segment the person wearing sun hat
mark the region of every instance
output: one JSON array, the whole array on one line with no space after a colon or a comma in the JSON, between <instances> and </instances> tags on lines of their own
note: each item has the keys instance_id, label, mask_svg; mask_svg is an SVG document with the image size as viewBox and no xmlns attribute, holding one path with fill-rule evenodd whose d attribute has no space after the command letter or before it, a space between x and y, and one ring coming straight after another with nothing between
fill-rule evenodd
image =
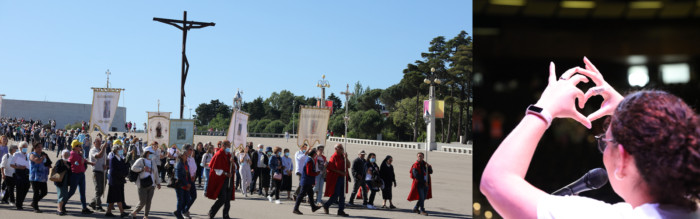
<instances>
[{"instance_id":1,"label":"person wearing sun hat","mask_svg":"<svg viewBox=\"0 0 700 219\"><path fill-rule=\"evenodd\" d=\"M161 189L161 181L158 175L159 171L156 165L155 161L160 159L156 151L153 147L158 147L158 142L153 142L151 146L145 147L142 157L135 161L131 168L132 171L140 173L135 182L138 189L139 203L133 212L130 214L131 218L136 218L136 215L145 207L144 217L147 218L149 214L155 189ZM151 183L147 182L151 179ZM146 181L143 183L140 181Z\"/></svg>"},{"instance_id":2,"label":"person wearing sun hat","mask_svg":"<svg viewBox=\"0 0 700 219\"><path fill-rule=\"evenodd\" d=\"M87 162L83 156L81 155L82 151L82 144L83 143L76 139L71 142L72 150L70 154L69 162L72 164L71 166L70 189L67 196L66 203L72 196L76 191L79 186L80 199L82 206L82 214L90 214L94 212L90 210L87 207L85 192L85 176L86 164Z\"/></svg>"}]
</instances>

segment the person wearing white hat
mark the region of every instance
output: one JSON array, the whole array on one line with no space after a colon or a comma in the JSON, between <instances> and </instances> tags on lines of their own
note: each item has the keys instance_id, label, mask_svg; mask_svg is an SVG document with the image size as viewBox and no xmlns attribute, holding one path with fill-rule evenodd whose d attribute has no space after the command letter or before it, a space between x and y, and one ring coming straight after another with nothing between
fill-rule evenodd
<instances>
[{"instance_id":1,"label":"person wearing white hat","mask_svg":"<svg viewBox=\"0 0 700 219\"><path fill-rule=\"evenodd\" d=\"M140 173L135 182L138 189L139 203L136 208L131 214L131 218L135 218L139 211L145 206L144 218L147 218L150 211L151 204L154 194L155 188L160 189L161 180L158 176L158 169L155 164L155 160L159 158L152 146L144 147L144 153L142 157L135 161L134 165L131 168L132 171ZM157 141L153 145L157 147Z\"/></svg>"}]
</instances>

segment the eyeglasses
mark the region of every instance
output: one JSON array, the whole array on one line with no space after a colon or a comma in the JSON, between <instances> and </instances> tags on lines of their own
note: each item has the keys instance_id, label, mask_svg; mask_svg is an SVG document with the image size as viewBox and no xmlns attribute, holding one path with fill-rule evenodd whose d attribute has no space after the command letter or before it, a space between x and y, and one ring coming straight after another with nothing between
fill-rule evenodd
<instances>
[{"instance_id":1,"label":"eyeglasses","mask_svg":"<svg viewBox=\"0 0 700 219\"><path fill-rule=\"evenodd\" d=\"M597 140L598 148L601 153L605 153L604 152L607 146L608 141L609 142L613 143L615 141L612 138L606 139L606 134L605 133L595 136L596 140Z\"/></svg>"}]
</instances>

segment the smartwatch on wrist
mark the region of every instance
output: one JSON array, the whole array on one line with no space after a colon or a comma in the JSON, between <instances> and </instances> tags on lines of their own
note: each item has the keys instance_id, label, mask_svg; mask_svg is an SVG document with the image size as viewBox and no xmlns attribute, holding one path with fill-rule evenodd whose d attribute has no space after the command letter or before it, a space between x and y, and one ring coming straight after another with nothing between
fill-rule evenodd
<instances>
[{"instance_id":1,"label":"smartwatch on wrist","mask_svg":"<svg viewBox=\"0 0 700 219\"><path fill-rule=\"evenodd\" d=\"M535 106L536 105L529 105L526 111L526 114L531 114L535 115L539 117L545 121L547 125L547 127L549 127L553 119L553 118L550 113L543 108Z\"/></svg>"}]
</instances>

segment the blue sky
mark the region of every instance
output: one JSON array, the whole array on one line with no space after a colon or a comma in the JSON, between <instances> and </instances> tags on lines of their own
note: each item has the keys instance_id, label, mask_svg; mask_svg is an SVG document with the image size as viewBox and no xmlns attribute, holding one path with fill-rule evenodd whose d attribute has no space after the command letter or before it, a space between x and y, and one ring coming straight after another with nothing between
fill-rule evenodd
<instances>
[{"instance_id":1,"label":"blue sky","mask_svg":"<svg viewBox=\"0 0 700 219\"><path fill-rule=\"evenodd\" d=\"M360 81L363 85L375 88L385 88L398 82L406 65L420 58L420 53L427 51L431 39L437 36L454 37L462 30L472 33L472 2L463 0L451 1L215 1L14 1L0 0L0 91L9 99L38 100L79 103L91 103L92 94L90 87L105 87L107 68L112 74L110 78L111 87L126 88L119 105L127 107L127 120L142 124L146 121L146 111L156 111L158 98L161 103L161 111L171 111L174 119L179 113L181 46L183 33L174 27L153 21L153 17L182 19L183 11L188 11L188 20L215 22L217 26L191 30L187 39L187 54L190 65L189 75L187 79L184 117L189 117L189 108L195 109L198 104L218 99L230 105L237 89L242 89L244 101L248 102L259 96L266 98L274 91L289 90L297 95L320 96L320 89L314 86L324 73L331 85L326 94L337 93L345 89L345 84Z\"/></svg>"}]
</instances>

